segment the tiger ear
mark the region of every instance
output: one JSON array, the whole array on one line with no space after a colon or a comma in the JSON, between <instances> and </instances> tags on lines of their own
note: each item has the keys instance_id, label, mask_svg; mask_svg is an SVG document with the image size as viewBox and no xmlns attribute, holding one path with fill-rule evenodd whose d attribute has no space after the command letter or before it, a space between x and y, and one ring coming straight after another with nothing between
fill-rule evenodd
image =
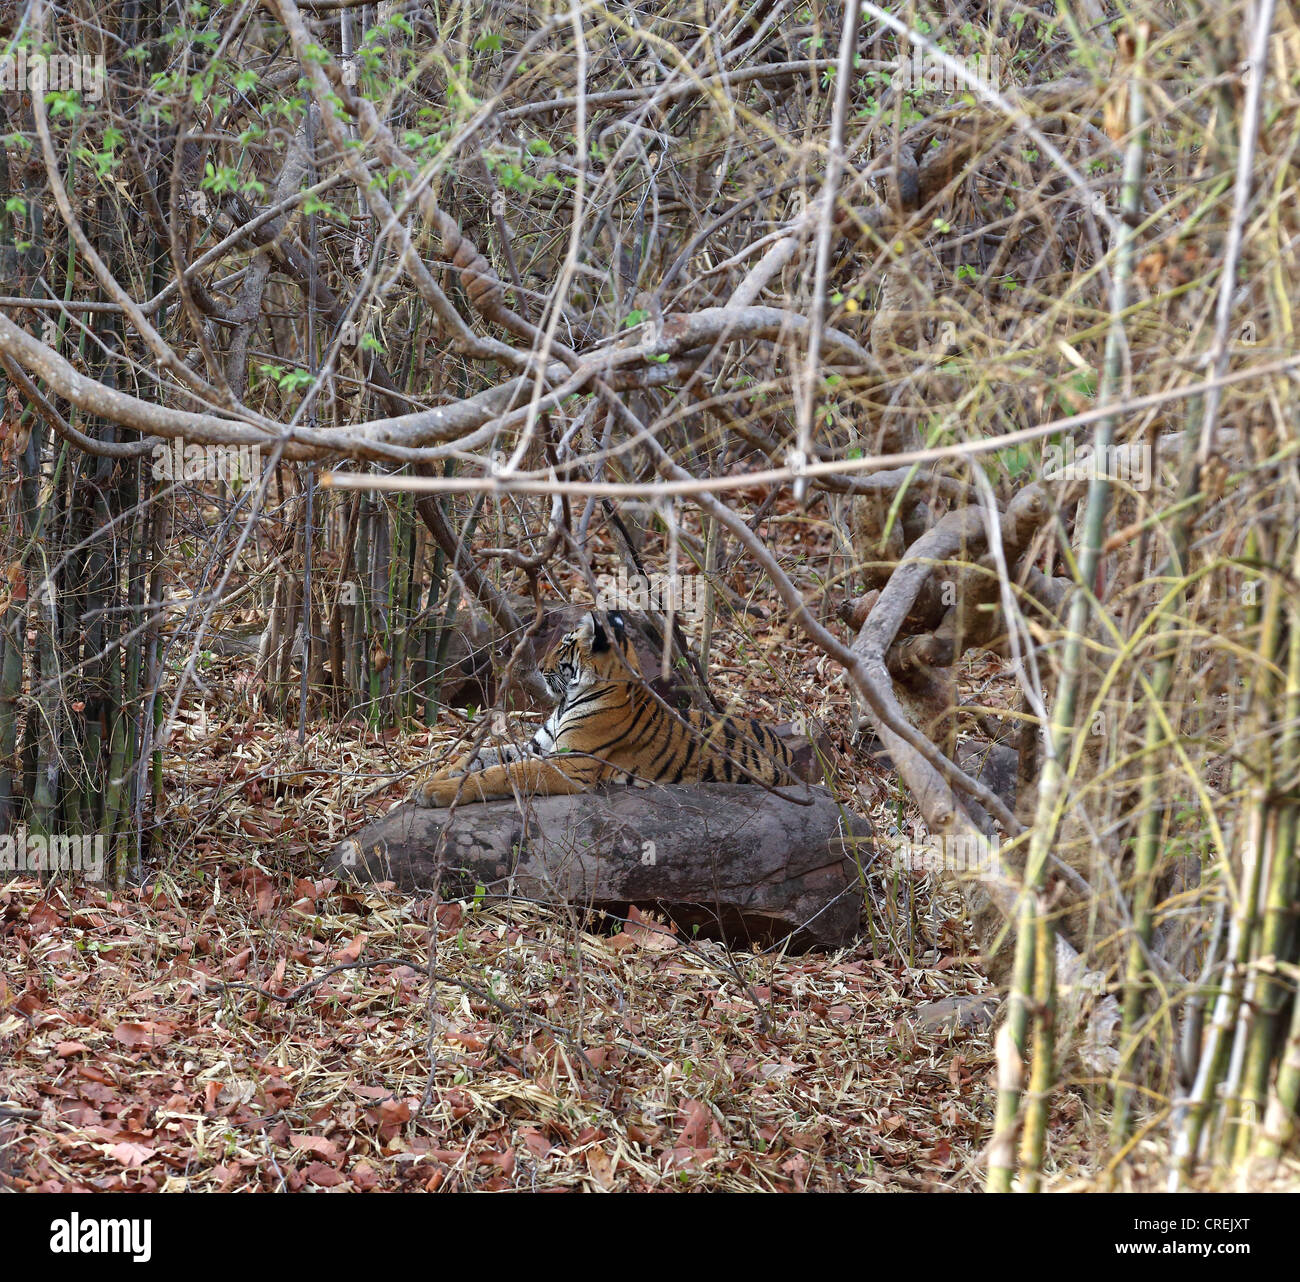
<instances>
[{"instance_id":1,"label":"tiger ear","mask_svg":"<svg viewBox=\"0 0 1300 1282\"><path fill-rule=\"evenodd\" d=\"M616 643L621 650L624 646L626 637L624 619L620 611L607 612L606 618L612 629Z\"/></svg>"},{"instance_id":2,"label":"tiger ear","mask_svg":"<svg viewBox=\"0 0 1300 1282\"><path fill-rule=\"evenodd\" d=\"M593 612L588 616L590 636L590 648L593 653L603 652L609 648L609 638Z\"/></svg>"}]
</instances>

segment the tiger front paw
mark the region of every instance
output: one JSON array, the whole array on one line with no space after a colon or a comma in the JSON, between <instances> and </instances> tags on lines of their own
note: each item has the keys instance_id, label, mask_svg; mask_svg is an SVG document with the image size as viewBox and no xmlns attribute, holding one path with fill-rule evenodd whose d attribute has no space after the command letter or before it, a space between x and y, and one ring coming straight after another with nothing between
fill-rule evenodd
<instances>
[{"instance_id":1,"label":"tiger front paw","mask_svg":"<svg viewBox=\"0 0 1300 1282\"><path fill-rule=\"evenodd\" d=\"M413 788L409 800L419 808L442 808L450 804L459 782L454 779L448 780L435 774L426 777L418 781Z\"/></svg>"}]
</instances>

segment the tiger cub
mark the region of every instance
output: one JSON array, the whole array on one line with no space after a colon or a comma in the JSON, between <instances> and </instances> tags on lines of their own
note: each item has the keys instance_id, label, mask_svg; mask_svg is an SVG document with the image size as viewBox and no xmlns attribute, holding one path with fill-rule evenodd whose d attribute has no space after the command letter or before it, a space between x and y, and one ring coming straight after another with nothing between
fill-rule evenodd
<instances>
[{"instance_id":1,"label":"tiger cub","mask_svg":"<svg viewBox=\"0 0 1300 1282\"><path fill-rule=\"evenodd\" d=\"M674 717L643 684L639 663L620 614L608 613L604 625L591 613L554 645L543 662L541 672L560 705L524 748L481 749L473 769L467 773L470 754L418 782L411 795L416 805L428 808L447 806L457 799L476 801L526 795L573 794L607 783L751 782L778 785L800 781L791 752L774 731L760 722L723 717L714 719L692 710Z\"/></svg>"}]
</instances>

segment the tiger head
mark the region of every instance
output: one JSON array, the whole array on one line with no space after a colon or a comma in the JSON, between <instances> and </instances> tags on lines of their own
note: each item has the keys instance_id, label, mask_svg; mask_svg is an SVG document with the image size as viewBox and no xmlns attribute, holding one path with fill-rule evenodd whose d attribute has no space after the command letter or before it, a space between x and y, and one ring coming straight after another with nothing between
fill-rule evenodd
<instances>
[{"instance_id":1,"label":"tiger head","mask_svg":"<svg viewBox=\"0 0 1300 1282\"><path fill-rule=\"evenodd\" d=\"M623 616L616 611L605 613L603 624L595 612L589 612L576 627L565 634L555 643L542 662L541 673L548 687L559 703L566 704L581 692L601 683L624 683L640 675L640 668L634 648L627 634Z\"/></svg>"}]
</instances>

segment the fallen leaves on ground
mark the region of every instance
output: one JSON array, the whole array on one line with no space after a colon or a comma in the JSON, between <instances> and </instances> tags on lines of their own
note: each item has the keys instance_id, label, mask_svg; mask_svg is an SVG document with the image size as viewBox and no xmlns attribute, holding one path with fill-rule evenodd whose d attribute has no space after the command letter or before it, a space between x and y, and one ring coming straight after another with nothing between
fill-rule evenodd
<instances>
[{"instance_id":1,"label":"fallen leaves on ground","mask_svg":"<svg viewBox=\"0 0 1300 1282\"><path fill-rule=\"evenodd\" d=\"M688 939L648 914L576 926L569 915L525 904L441 906L433 991L427 978L430 902L384 887L350 888L211 853L146 887L117 892L15 880L0 888L4 973L0 988L0 1103L23 1116L0 1115L0 1180L17 1189L772 1189L975 1188L991 1110L989 1043L976 1037L920 1043L897 1029L912 1003L982 986L977 972L949 956L912 967L872 955L868 936L857 950L832 954L728 953L719 943ZM413 964L336 972L291 1006L231 984L250 984L282 996L340 964L394 955Z\"/></svg>"}]
</instances>

